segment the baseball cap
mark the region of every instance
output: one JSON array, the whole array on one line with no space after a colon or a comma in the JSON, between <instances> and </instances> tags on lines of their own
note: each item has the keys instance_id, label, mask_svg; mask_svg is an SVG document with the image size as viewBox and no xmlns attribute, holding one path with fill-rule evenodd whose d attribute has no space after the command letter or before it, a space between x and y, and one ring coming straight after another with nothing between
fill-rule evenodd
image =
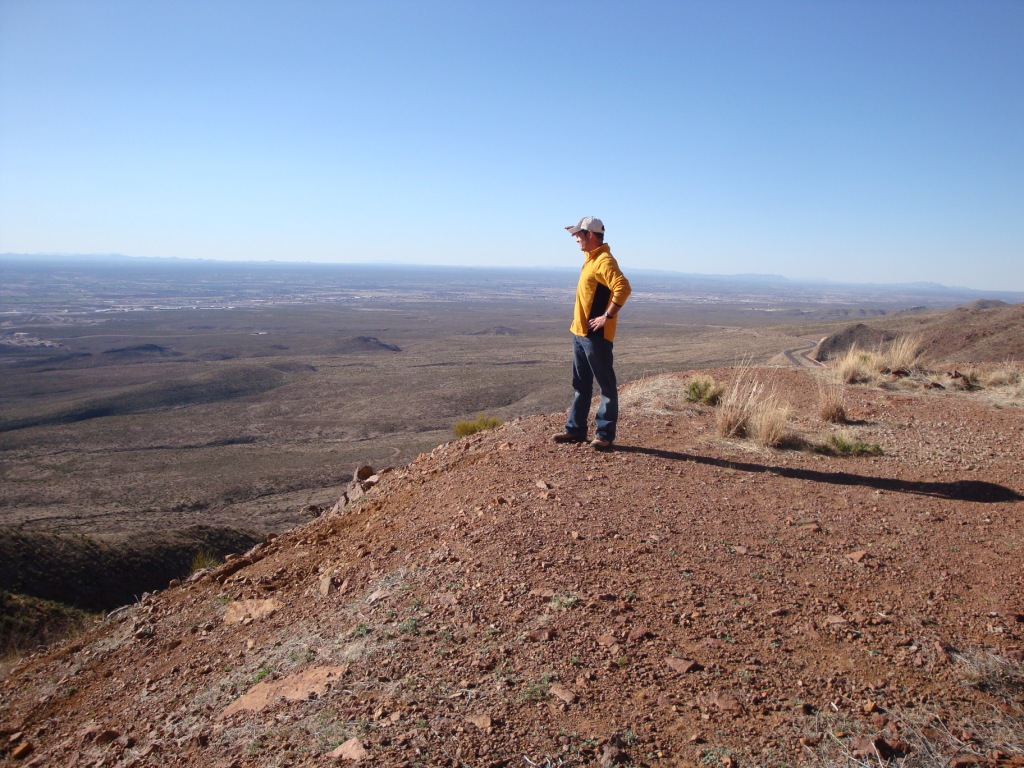
<instances>
[{"instance_id":1,"label":"baseball cap","mask_svg":"<svg viewBox=\"0 0 1024 768\"><path fill-rule=\"evenodd\" d=\"M604 226L601 220L593 216L587 216L580 219L577 224L564 227L572 236L582 231L588 231L601 234L604 234Z\"/></svg>"}]
</instances>

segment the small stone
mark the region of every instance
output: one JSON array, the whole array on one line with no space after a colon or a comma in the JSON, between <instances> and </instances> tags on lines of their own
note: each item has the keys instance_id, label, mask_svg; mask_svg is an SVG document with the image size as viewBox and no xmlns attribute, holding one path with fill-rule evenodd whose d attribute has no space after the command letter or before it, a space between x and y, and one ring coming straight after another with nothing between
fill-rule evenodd
<instances>
[{"instance_id":1,"label":"small stone","mask_svg":"<svg viewBox=\"0 0 1024 768\"><path fill-rule=\"evenodd\" d=\"M467 721L482 730L489 733L493 726L491 718L485 714L473 715L466 718Z\"/></svg>"},{"instance_id":2,"label":"small stone","mask_svg":"<svg viewBox=\"0 0 1024 768\"><path fill-rule=\"evenodd\" d=\"M721 710L727 712L737 712L741 711L742 707L738 699L733 695L726 693L716 692L713 696L712 703Z\"/></svg>"},{"instance_id":3,"label":"small stone","mask_svg":"<svg viewBox=\"0 0 1024 768\"><path fill-rule=\"evenodd\" d=\"M627 641L630 643L635 643L642 639L651 636L651 632L645 627L641 626L633 629L629 634Z\"/></svg>"},{"instance_id":4,"label":"small stone","mask_svg":"<svg viewBox=\"0 0 1024 768\"><path fill-rule=\"evenodd\" d=\"M698 663L694 661L680 658L670 657L665 660L670 668L679 673L683 674L687 674L703 670L703 667Z\"/></svg>"},{"instance_id":5,"label":"small stone","mask_svg":"<svg viewBox=\"0 0 1024 768\"><path fill-rule=\"evenodd\" d=\"M337 759L350 760L358 762L368 757L368 753L361 743L358 738L352 738L342 744L329 754L330 756Z\"/></svg>"},{"instance_id":6,"label":"small stone","mask_svg":"<svg viewBox=\"0 0 1024 768\"><path fill-rule=\"evenodd\" d=\"M550 684L549 690L549 694L562 700L567 704L573 704L577 699L576 694L558 683Z\"/></svg>"},{"instance_id":7,"label":"small stone","mask_svg":"<svg viewBox=\"0 0 1024 768\"><path fill-rule=\"evenodd\" d=\"M865 550L860 550L847 554L846 556L851 562L856 563L860 563L870 554Z\"/></svg>"},{"instance_id":8,"label":"small stone","mask_svg":"<svg viewBox=\"0 0 1024 768\"><path fill-rule=\"evenodd\" d=\"M333 579L334 571L328 571L320 578L319 585L319 593L326 598L330 593L333 583Z\"/></svg>"}]
</instances>

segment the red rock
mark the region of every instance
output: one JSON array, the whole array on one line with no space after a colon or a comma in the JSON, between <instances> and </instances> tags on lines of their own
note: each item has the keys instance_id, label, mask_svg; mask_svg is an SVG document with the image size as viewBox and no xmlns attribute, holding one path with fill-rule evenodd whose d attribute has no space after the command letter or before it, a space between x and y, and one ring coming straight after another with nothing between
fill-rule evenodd
<instances>
[{"instance_id":1,"label":"red rock","mask_svg":"<svg viewBox=\"0 0 1024 768\"><path fill-rule=\"evenodd\" d=\"M667 665L675 671L682 674L687 674L703 670L703 667L698 663L694 661L680 658L670 657L666 659Z\"/></svg>"},{"instance_id":2,"label":"red rock","mask_svg":"<svg viewBox=\"0 0 1024 768\"><path fill-rule=\"evenodd\" d=\"M711 702L722 711L729 712L740 712L742 709L742 705L736 697L727 693L715 692L712 697Z\"/></svg>"},{"instance_id":3,"label":"red rock","mask_svg":"<svg viewBox=\"0 0 1024 768\"><path fill-rule=\"evenodd\" d=\"M555 683L550 685L549 690L549 694L558 698L568 704L576 703L577 698L576 694L560 684Z\"/></svg>"},{"instance_id":4,"label":"red rock","mask_svg":"<svg viewBox=\"0 0 1024 768\"><path fill-rule=\"evenodd\" d=\"M634 643L651 635L650 631L645 627L636 627L629 634L627 640L630 643Z\"/></svg>"}]
</instances>

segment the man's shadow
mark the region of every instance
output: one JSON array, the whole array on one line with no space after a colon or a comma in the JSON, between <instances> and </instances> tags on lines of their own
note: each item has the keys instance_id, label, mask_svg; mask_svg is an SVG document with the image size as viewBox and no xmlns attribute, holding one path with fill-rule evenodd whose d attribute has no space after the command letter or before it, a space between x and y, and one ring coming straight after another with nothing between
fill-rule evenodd
<instances>
[{"instance_id":1,"label":"man's shadow","mask_svg":"<svg viewBox=\"0 0 1024 768\"><path fill-rule=\"evenodd\" d=\"M617 444L614 449L621 452L646 454L669 460L691 462L753 473L770 473L783 477L837 485L864 486L892 492L915 494L953 500L989 503L1022 501L1024 496L1010 488L990 482L971 480L956 480L948 482L907 481L892 478L876 477L840 472L825 472L816 470L774 466L702 456L664 450Z\"/></svg>"}]
</instances>

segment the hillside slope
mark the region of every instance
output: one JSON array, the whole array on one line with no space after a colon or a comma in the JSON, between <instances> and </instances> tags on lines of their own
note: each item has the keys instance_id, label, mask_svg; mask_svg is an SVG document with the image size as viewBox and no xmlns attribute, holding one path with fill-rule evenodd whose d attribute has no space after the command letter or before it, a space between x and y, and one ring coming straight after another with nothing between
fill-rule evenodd
<instances>
[{"instance_id":1,"label":"hillside slope","mask_svg":"<svg viewBox=\"0 0 1024 768\"><path fill-rule=\"evenodd\" d=\"M1022 730L1005 729L1021 716L1020 689L978 680L979 659L1021 660L1024 649L1024 409L996 407L974 393L849 390L847 403L856 435L885 452L869 459L826 456L803 450L767 450L714 436L714 410L684 403L681 378L662 377L625 390L619 447L610 453L550 443L562 415L526 418L443 446L381 476L379 484L356 503L262 544L244 557L133 604L70 644L27 658L0 683L0 744L4 765L217 766L325 765L357 759L374 766L637 765L823 765L838 754L866 759L921 753L917 734L944 751L939 762L972 755L976 764L1019 765ZM795 407L794 430L818 443L832 430L815 417L816 382L806 370L768 370Z\"/></svg>"},{"instance_id":2,"label":"hillside slope","mask_svg":"<svg viewBox=\"0 0 1024 768\"><path fill-rule=\"evenodd\" d=\"M900 334L912 334L920 339L923 360L938 367L1024 359L1024 305L981 300L947 311L922 314L910 314L866 320L831 333L820 341L811 356L820 361L839 358L855 345L860 349L870 351L883 347Z\"/></svg>"}]
</instances>

